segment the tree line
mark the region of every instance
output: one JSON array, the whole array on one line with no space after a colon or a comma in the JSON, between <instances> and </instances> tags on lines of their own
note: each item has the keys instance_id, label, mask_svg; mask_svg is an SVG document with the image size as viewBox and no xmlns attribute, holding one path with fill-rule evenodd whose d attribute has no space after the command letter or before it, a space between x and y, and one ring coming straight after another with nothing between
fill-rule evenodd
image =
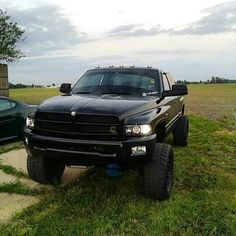
<instances>
[{"instance_id":1,"label":"tree line","mask_svg":"<svg viewBox=\"0 0 236 236\"><path fill-rule=\"evenodd\" d=\"M34 85L36 84L28 85L20 83L15 84L11 83L9 83L9 87L10 89L21 88L40 88L44 86L40 85Z\"/></svg>"},{"instance_id":2,"label":"tree line","mask_svg":"<svg viewBox=\"0 0 236 236\"><path fill-rule=\"evenodd\" d=\"M226 79L221 77L213 76L212 75L211 79L210 79L206 81L201 81L203 80L197 81L193 81L181 80L177 80L177 83L186 84L215 84L230 83L236 83L236 79L232 80L233 79Z\"/></svg>"}]
</instances>

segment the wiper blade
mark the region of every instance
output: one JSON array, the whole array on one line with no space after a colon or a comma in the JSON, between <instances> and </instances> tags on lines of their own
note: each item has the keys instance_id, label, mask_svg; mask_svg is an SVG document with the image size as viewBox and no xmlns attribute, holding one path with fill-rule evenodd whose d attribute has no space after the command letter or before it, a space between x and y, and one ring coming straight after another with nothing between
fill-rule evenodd
<instances>
[{"instance_id":1,"label":"wiper blade","mask_svg":"<svg viewBox=\"0 0 236 236\"><path fill-rule=\"evenodd\" d=\"M80 91L82 92L77 92L74 94L91 94L91 92L88 92L84 91L86 92Z\"/></svg>"},{"instance_id":2,"label":"wiper blade","mask_svg":"<svg viewBox=\"0 0 236 236\"><path fill-rule=\"evenodd\" d=\"M105 92L101 94L108 94L121 95L131 95L131 93L121 92Z\"/></svg>"}]
</instances>

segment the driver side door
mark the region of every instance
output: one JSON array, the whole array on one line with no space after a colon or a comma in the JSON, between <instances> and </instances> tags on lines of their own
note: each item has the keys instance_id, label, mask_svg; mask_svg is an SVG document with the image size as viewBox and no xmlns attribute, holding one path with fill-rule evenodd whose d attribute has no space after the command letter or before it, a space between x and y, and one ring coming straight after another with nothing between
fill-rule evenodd
<instances>
[{"instance_id":1,"label":"driver side door","mask_svg":"<svg viewBox=\"0 0 236 236\"><path fill-rule=\"evenodd\" d=\"M0 99L0 140L5 140L11 138L17 137L19 132L18 127L19 122L19 118L17 114L17 104L14 102L7 99L1 98Z\"/></svg>"}]
</instances>

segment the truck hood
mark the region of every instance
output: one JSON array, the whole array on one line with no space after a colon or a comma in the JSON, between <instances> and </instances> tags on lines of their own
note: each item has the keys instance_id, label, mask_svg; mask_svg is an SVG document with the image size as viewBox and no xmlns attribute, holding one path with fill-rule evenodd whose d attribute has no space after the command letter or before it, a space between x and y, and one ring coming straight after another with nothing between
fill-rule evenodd
<instances>
[{"instance_id":1,"label":"truck hood","mask_svg":"<svg viewBox=\"0 0 236 236\"><path fill-rule=\"evenodd\" d=\"M38 111L43 112L71 113L73 111L80 114L108 115L116 116L122 119L126 117L155 108L158 104L156 102L157 98L149 97L135 97L121 96L107 95L99 96L85 95L87 96L81 95L73 95L69 96L59 96L51 98L45 101L38 106Z\"/></svg>"}]
</instances>

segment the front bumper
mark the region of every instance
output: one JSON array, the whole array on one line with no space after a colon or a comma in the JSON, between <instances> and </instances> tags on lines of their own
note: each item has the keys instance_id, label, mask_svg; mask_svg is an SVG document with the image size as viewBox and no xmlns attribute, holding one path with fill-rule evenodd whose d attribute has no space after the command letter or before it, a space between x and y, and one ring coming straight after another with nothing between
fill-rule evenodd
<instances>
[{"instance_id":1,"label":"front bumper","mask_svg":"<svg viewBox=\"0 0 236 236\"><path fill-rule=\"evenodd\" d=\"M120 164L124 166L131 167L142 165L152 160L152 158L156 141L156 136L155 134L145 137L131 137L126 140L122 141L109 141L89 140L61 138L51 137L34 134L29 128L25 128L25 144L27 152L31 155L36 156L44 156L48 158L60 158L64 160L67 165L82 165L91 166L89 165L100 166L105 165L108 163L115 162ZM146 154L136 156L132 154L131 148L135 146L146 146Z\"/></svg>"}]
</instances>

